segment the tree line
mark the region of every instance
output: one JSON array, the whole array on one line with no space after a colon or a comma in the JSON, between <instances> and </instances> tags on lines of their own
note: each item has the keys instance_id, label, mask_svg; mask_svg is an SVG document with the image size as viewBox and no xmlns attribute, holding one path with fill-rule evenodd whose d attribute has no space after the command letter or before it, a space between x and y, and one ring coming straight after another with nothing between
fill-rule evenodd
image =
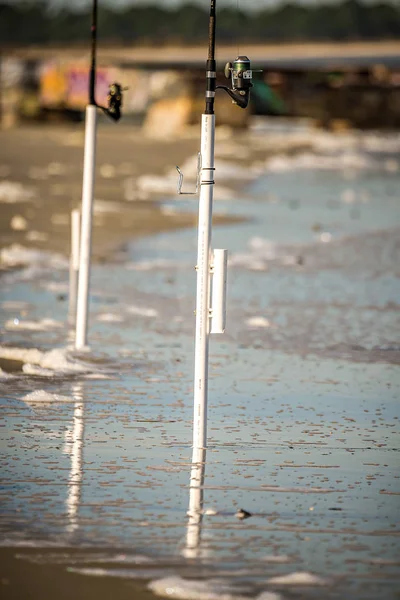
<instances>
[{"instance_id":1,"label":"tree line","mask_svg":"<svg viewBox=\"0 0 400 600\"><path fill-rule=\"evenodd\" d=\"M400 37L400 6L386 2L366 4L358 0L345 0L339 4L325 3L310 6L291 3L251 12L224 7L218 10L217 40L221 43L255 43L305 41L345 41L395 39ZM189 3L173 10L158 5L136 6L121 9L99 6L98 29L100 41L119 44L148 44L155 45L204 43L208 35L208 4L205 0L204 7ZM79 11L66 8L56 11L52 10L45 0L40 0L26 4L16 5L5 4L0 1L0 46L14 45L84 43L89 39L91 14L89 9Z\"/></svg>"}]
</instances>

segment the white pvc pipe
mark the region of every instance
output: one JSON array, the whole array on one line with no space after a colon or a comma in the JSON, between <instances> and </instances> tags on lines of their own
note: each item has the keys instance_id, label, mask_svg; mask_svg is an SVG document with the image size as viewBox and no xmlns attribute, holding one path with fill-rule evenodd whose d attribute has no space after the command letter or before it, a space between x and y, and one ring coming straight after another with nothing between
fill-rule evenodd
<instances>
[{"instance_id":1,"label":"white pvc pipe","mask_svg":"<svg viewBox=\"0 0 400 600\"><path fill-rule=\"evenodd\" d=\"M185 547L182 553L186 558L197 558L201 553L200 543L201 541L201 531L203 515L203 490L205 466L205 454L206 450L203 448L194 448L193 452L189 492L189 500L188 519L186 535L186 542Z\"/></svg>"},{"instance_id":2,"label":"white pvc pipe","mask_svg":"<svg viewBox=\"0 0 400 600\"><path fill-rule=\"evenodd\" d=\"M74 209L71 213L71 242L70 265L69 288L69 308L68 313L70 322L73 323L76 316L77 295L79 266L80 244L80 209Z\"/></svg>"},{"instance_id":3,"label":"white pvc pipe","mask_svg":"<svg viewBox=\"0 0 400 600\"><path fill-rule=\"evenodd\" d=\"M211 308L212 312L211 319L211 334L219 334L224 333L226 322L226 297L227 275L227 261L228 253L226 249L214 249L213 254L212 285L212 295Z\"/></svg>"},{"instance_id":4,"label":"white pvc pipe","mask_svg":"<svg viewBox=\"0 0 400 600\"><path fill-rule=\"evenodd\" d=\"M201 128L201 164L198 233L197 278L196 311L195 356L194 395L193 447L205 448L207 443L207 399L208 377L208 362L210 319L210 263L212 212L214 167L215 116L203 114Z\"/></svg>"},{"instance_id":5,"label":"white pvc pipe","mask_svg":"<svg viewBox=\"0 0 400 600\"><path fill-rule=\"evenodd\" d=\"M96 148L96 132L97 108L93 105L89 105L86 109L85 143L82 202L81 243L80 254L78 288L75 349L84 349L87 345L87 332L89 287L90 273L92 221L94 193Z\"/></svg>"}]
</instances>

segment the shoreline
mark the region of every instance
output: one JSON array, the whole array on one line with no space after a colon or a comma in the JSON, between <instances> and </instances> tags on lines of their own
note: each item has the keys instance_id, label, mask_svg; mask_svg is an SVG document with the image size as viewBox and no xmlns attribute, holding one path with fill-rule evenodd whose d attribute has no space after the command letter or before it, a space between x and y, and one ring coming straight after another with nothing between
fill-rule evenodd
<instances>
[{"instance_id":1,"label":"shoreline","mask_svg":"<svg viewBox=\"0 0 400 600\"><path fill-rule=\"evenodd\" d=\"M111 260L132 239L183 228L196 228L198 196L181 196L184 201L192 198L194 210L182 211L176 189L178 178L174 165L181 165L185 178L184 189L194 189L194 166L200 145L200 127L189 126L176 138L158 138L146 136L141 127L128 122L124 125L123 136L119 129L100 119L97 138L95 197L93 207L92 246L92 263ZM71 241L71 210L81 207L84 143L84 124L27 124L1 132L3 142L0 149L0 251L15 244L28 249L52 252L69 257ZM312 149L312 142L300 138L296 143L272 132L268 136L269 144L254 138L251 131L237 131L222 125L216 129L216 160L220 160L232 171L220 174L214 196L213 224L227 224L246 221L243 217L226 214L226 207L233 195L241 193L246 197L245 186L262 173L252 170L255 164L265 164L265 160L281 153L289 156ZM0 274L10 268L0 262Z\"/></svg>"},{"instance_id":2,"label":"shoreline","mask_svg":"<svg viewBox=\"0 0 400 600\"><path fill-rule=\"evenodd\" d=\"M2 132L3 144L0 153L0 209L1 213L0 236L0 250L16 244L25 248L58 253L68 257L70 250L70 210L81 207L82 172L84 133L84 124L74 126L55 125L37 126L23 126L16 129ZM146 138L138 127L126 125L123 139L117 128L111 129L107 124L99 123L98 138L95 196L93 220L92 262L106 262L132 239L163 232L197 225L197 212L180 211L177 199L178 210L165 210L161 198L173 201L171 190L147 191L136 187L137 178L165 177L165 173L197 153L201 135L192 135L179 139L162 140ZM221 215L216 211L214 223L229 223L238 221L237 217ZM0 273L8 268L0 264Z\"/></svg>"}]
</instances>

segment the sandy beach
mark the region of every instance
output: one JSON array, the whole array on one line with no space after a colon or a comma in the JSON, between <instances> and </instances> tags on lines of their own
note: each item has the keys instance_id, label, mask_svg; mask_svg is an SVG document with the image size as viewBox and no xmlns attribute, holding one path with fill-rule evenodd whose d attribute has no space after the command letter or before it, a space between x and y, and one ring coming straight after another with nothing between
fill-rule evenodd
<instances>
[{"instance_id":1,"label":"sandy beach","mask_svg":"<svg viewBox=\"0 0 400 600\"><path fill-rule=\"evenodd\" d=\"M70 211L81 206L84 123L75 125L67 124L23 125L15 129L1 131L0 168L0 248L17 246L59 253L68 258L70 251ZM163 176L197 152L199 147L199 133L193 128L184 139L156 140L143 136L140 127L132 125L112 128L104 119L100 124L98 136L95 204L106 205L105 210L94 214L92 248L93 262L112 261L125 244L135 238L184 227L195 227L197 220L195 212L164 212L159 203L160 197L177 197L167 188L165 192L138 192L131 183L140 175ZM0 563L1 595L6 600L40 598L49 600L66 598L108 600L112 595L122 600L136 598L144 600L156 597L143 586L143 581L120 579L116 581L114 577L97 578L67 571L63 565L39 565L26 559L36 551L22 548L0 548ZM0 367L11 373L20 371L22 362L0 358ZM214 216L214 223L236 221L235 217L220 216ZM18 220L24 224L21 230L14 225ZM7 271L9 266L0 265L0 270ZM113 203L119 210L113 210Z\"/></svg>"},{"instance_id":2,"label":"sandy beach","mask_svg":"<svg viewBox=\"0 0 400 600\"><path fill-rule=\"evenodd\" d=\"M200 144L200 131L198 126L188 127L175 138L153 138L145 135L141 127L128 123L111 124L105 118L100 120L97 138L96 173L92 249L93 261L106 260L130 239L182 227L195 227L197 223L196 196L178 196L176 192L178 177L175 167L190 161L194 165ZM70 255L71 211L81 206L84 139L84 123L76 124L50 124L22 125L15 129L0 131L0 249L13 244ZM253 146L245 131L234 132L228 127L219 127L216 132L217 141L227 148L233 140L242 169L279 152L283 148L290 153L283 138L280 144L267 145ZM248 180L235 176L228 181L223 177L223 191L217 199L224 199L224 191L242 190ZM226 214L217 207L214 213L214 223L228 223L237 220L236 216ZM182 191L194 191L195 184L192 169ZM176 200L177 211L164 209L159 200ZM186 212L179 207L179 199L192 201L191 212ZM298 153L309 147L309 143L300 141L291 150ZM229 159L237 159L229 152Z\"/></svg>"},{"instance_id":3,"label":"sandy beach","mask_svg":"<svg viewBox=\"0 0 400 600\"><path fill-rule=\"evenodd\" d=\"M26 246L58 252L68 256L70 249L70 213L73 208L79 208L81 203L83 158L84 123L77 125L45 125L23 126L16 129L1 132L0 168L2 200L0 205L1 217L1 247L16 243ZM140 129L132 126L112 127L106 121L99 126L97 154L96 206L93 227L93 259L99 260L122 245L126 240L137 236L194 224L193 216L181 214L174 215L166 214L152 201L154 194L138 194L131 188L139 175L161 175L195 152L198 146L198 140L193 139L156 142L142 137ZM116 212L109 203L114 203L120 208Z\"/></svg>"}]
</instances>

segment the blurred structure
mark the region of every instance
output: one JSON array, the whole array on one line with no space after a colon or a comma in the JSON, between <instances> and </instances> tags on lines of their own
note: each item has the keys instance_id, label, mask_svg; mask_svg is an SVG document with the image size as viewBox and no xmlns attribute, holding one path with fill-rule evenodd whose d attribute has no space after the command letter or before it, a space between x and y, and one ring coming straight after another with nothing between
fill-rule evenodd
<instances>
[{"instance_id":1,"label":"blurred structure","mask_svg":"<svg viewBox=\"0 0 400 600\"><path fill-rule=\"evenodd\" d=\"M343 126L400 128L400 42L370 44L286 46L254 46L248 49L252 59L253 68L264 70L255 79L251 96L251 113L266 115L306 116L327 127ZM204 69L202 48L171 48L160 50L147 48L119 49L114 48L100 50L97 88L99 103L105 103L109 84L116 80L129 88L124 95L124 116L142 123L149 135L175 135L184 127L198 122L202 107ZM3 127L13 126L21 119L81 119L87 99L89 69L87 52L67 48L54 50L37 48L4 52L0 60L1 122ZM218 123L241 127L246 125L249 115L247 111L235 111L230 99L221 96L218 103ZM223 64L238 51L233 47L224 47L219 51L218 77L223 80Z\"/></svg>"},{"instance_id":2,"label":"blurred structure","mask_svg":"<svg viewBox=\"0 0 400 600\"><path fill-rule=\"evenodd\" d=\"M400 6L392 0L369 2L346 0L308 4L284 2L269 6L260 2L260 10L247 10L245 0L239 1L237 7L222 7L218 12L218 68L222 77L224 64L238 54L241 44L251 57L253 69L263 69L263 74L255 78L251 98L251 109L254 114L308 116L324 126L399 127L400 123ZM139 5L134 2L119 6L99 1L99 40L98 101L104 105L109 83L116 81L129 88L124 97L124 115L143 123L148 135L176 135L183 126L198 123L201 111L204 70L204 49L207 43L208 3L170 5L159 0ZM8 127L23 119L81 119L87 98L89 62L90 3L83 3L81 10L60 2L58 11L46 0L11 4L0 1L0 104L2 126ZM239 126L246 126L249 114L233 110L229 99L220 97L216 122Z\"/></svg>"}]
</instances>

